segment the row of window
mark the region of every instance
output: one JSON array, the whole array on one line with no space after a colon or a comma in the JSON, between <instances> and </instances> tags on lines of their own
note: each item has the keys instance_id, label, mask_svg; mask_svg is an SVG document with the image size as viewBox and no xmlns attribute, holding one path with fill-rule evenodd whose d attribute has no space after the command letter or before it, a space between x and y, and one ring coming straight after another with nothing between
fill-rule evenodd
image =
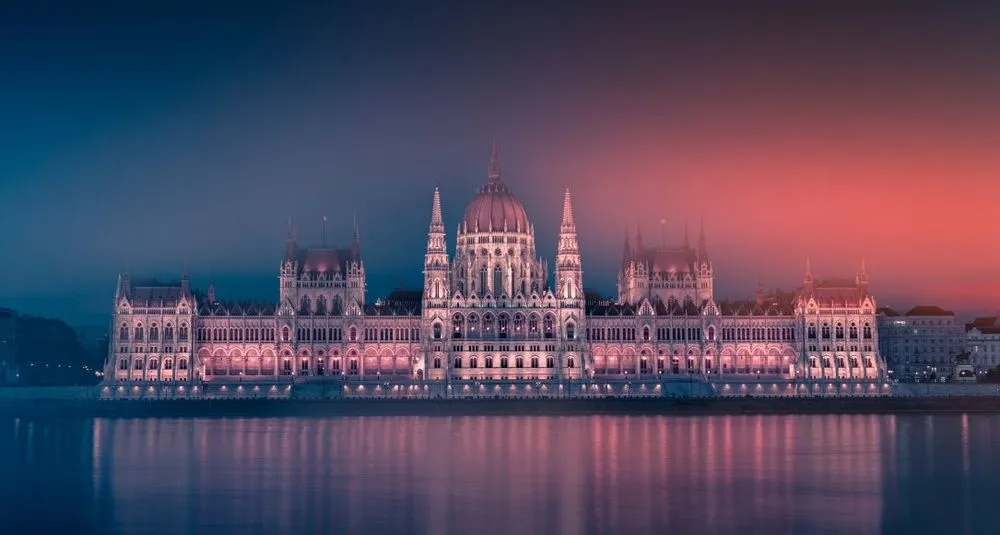
<instances>
[{"instance_id":1,"label":"row of window","mask_svg":"<svg viewBox=\"0 0 1000 535\"><path fill-rule=\"evenodd\" d=\"M860 360L856 357L851 357L849 360L842 357L836 358L836 363L838 368L846 368L848 363L850 364L850 368L860 368ZM834 360L829 357L822 357L822 368L832 368ZM810 368L819 368L820 360L815 357L810 357L809 361L810 365ZM865 368L874 368L874 363L870 356L864 359Z\"/></svg>"},{"instance_id":2,"label":"row of window","mask_svg":"<svg viewBox=\"0 0 1000 535\"><path fill-rule=\"evenodd\" d=\"M160 330L157 324L154 323L149 326L148 330L144 328L142 324L138 324L130 330L129 326L123 322L119 329L119 341L130 341L130 336L133 341L160 341ZM163 329L162 336L164 341L174 341L174 327L168 323ZM178 341L187 341L189 336L188 332L188 328L186 324L182 324L177 331L177 337Z\"/></svg>"},{"instance_id":3,"label":"row of window","mask_svg":"<svg viewBox=\"0 0 1000 535\"><path fill-rule=\"evenodd\" d=\"M478 356L471 356L467 361L462 357L457 357L453 359L453 369L462 369L464 364L468 363L468 368L474 369L480 367L480 361ZM495 359L491 356L486 356L482 362L484 368L495 368ZM510 363L509 357L503 356L499 358L499 368L510 368ZM536 356L532 356L528 362L530 368L540 368L540 359ZM525 368L525 361L524 357L519 356L514 359L514 368ZM545 368L555 368L555 362L554 357L547 356L545 362ZM433 361L433 368L438 369L442 368L442 359L436 356ZM575 368L575 359L572 357L568 357L566 366L569 368Z\"/></svg>"},{"instance_id":4,"label":"row of window","mask_svg":"<svg viewBox=\"0 0 1000 535\"><path fill-rule=\"evenodd\" d=\"M196 330L196 337L197 341L210 341L214 342L237 341L258 342L256 341L269 342L273 342L275 338L275 328L207 328L201 327Z\"/></svg>"},{"instance_id":5,"label":"row of window","mask_svg":"<svg viewBox=\"0 0 1000 535\"><path fill-rule=\"evenodd\" d=\"M153 371L158 370L160 366L160 361L155 358L150 358L147 363L141 358L133 359L132 370L143 370L144 368ZM118 368L121 372L129 370L129 359L125 358L120 358ZM168 371L173 370L173 360L168 358L162 360L162 367L164 371ZM188 369L188 361L185 357L177 360L177 369L182 371Z\"/></svg>"},{"instance_id":6,"label":"row of window","mask_svg":"<svg viewBox=\"0 0 1000 535\"><path fill-rule=\"evenodd\" d=\"M845 339L845 333L844 325L838 322L835 326L832 332L834 339ZM823 323L820 330L822 339L831 339L831 326L827 323ZM810 323L807 327L807 339L817 339L817 327L815 323ZM858 328L856 324L852 322L848 329L848 338L854 340L858 339ZM872 329L869 323L865 322L863 326L863 339L872 339Z\"/></svg>"}]
</instances>

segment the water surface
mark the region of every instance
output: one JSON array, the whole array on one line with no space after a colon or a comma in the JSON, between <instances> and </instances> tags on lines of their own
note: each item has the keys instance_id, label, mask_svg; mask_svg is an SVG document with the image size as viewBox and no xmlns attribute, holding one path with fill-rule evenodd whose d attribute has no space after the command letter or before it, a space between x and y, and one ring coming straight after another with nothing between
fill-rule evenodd
<instances>
[{"instance_id":1,"label":"water surface","mask_svg":"<svg viewBox=\"0 0 1000 535\"><path fill-rule=\"evenodd\" d=\"M1000 447L1000 415L935 416L727 416L705 417L542 416L168 419L0 419L0 508L4 513L0 533L210 533L214 535L264 533L480 533L484 534L675 533L801 534L934 533L1000 533Z\"/></svg>"}]
</instances>

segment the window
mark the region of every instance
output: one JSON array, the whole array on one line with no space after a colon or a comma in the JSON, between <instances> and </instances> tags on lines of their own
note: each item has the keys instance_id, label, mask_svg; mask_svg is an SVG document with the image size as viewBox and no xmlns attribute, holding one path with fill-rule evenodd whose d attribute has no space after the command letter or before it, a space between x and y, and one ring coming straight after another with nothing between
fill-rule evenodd
<instances>
[{"instance_id":1,"label":"window","mask_svg":"<svg viewBox=\"0 0 1000 535\"><path fill-rule=\"evenodd\" d=\"M828 323L824 323L822 327L822 338L825 339L830 339L831 335L830 327Z\"/></svg>"},{"instance_id":2,"label":"window","mask_svg":"<svg viewBox=\"0 0 1000 535\"><path fill-rule=\"evenodd\" d=\"M453 368L457 369L461 369L462 367L462 360L460 357L454 359L454 363Z\"/></svg>"},{"instance_id":3,"label":"window","mask_svg":"<svg viewBox=\"0 0 1000 535\"><path fill-rule=\"evenodd\" d=\"M551 338L553 334L554 322L554 318L550 315L546 315L544 321L544 332L546 338Z\"/></svg>"},{"instance_id":4,"label":"window","mask_svg":"<svg viewBox=\"0 0 1000 535\"><path fill-rule=\"evenodd\" d=\"M855 341L858 337L858 330L856 324L852 322L850 325L849 331L849 335L851 339L855 339Z\"/></svg>"},{"instance_id":5,"label":"window","mask_svg":"<svg viewBox=\"0 0 1000 535\"><path fill-rule=\"evenodd\" d=\"M282 335L282 341L285 342L289 342L290 340L290 331L289 327L285 326L284 326L281 331Z\"/></svg>"},{"instance_id":6,"label":"window","mask_svg":"<svg viewBox=\"0 0 1000 535\"><path fill-rule=\"evenodd\" d=\"M476 357L471 357L470 362L470 368L478 368L478 358Z\"/></svg>"},{"instance_id":7,"label":"window","mask_svg":"<svg viewBox=\"0 0 1000 535\"><path fill-rule=\"evenodd\" d=\"M808 325L807 332L807 338L810 339L816 339L817 337L817 333L815 324L811 323Z\"/></svg>"},{"instance_id":8,"label":"window","mask_svg":"<svg viewBox=\"0 0 1000 535\"><path fill-rule=\"evenodd\" d=\"M519 313L514 315L513 324L514 330L517 334L524 331L524 326L525 320L523 315Z\"/></svg>"},{"instance_id":9,"label":"window","mask_svg":"<svg viewBox=\"0 0 1000 535\"><path fill-rule=\"evenodd\" d=\"M539 361L538 357L531 357L530 363L530 367L533 368L538 368L539 366Z\"/></svg>"},{"instance_id":10,"label":"window","mask_svg":"<svg viewBox=\"0 0 1000 535\"><path fill-rule=\"evenodd\" d=\"M163 339L166 343L173 340L173 328L170 324L164 327Z\"/></svg>"},{"instance_id":11,"label":"window","mask_svg":"<svg viewBox=\"0 0 1000 535\"><path fill-rule=\"evenodd\" d=\"M505 314L500 314L498 321L498 332L501 337L506 337L508 331L509 317Z\"/></svg>"},{"instance_id":12,"label":"window","mask_svg":"<svg viewBox=\"0 0 1000 535\"><path fill-rule=\"evenodd\" d=\"M483 331L488 333L493 331L494 327L494 318L492 314L488 314L483 317Z\"/></svg>"},{"instance_id":13,"label":"window","mask_svg":"<svg viewBox=\"0 0 1000 535\"><path fill-rule=\"evenodd\" d=\"M135 359L134 364L134 369L137 370L142 370L143 368L143 363L142 359Z\"/></svg>"},{"instance_id":14,"label":"window","mask_svg":"<svg viewBox=\"0 0 1000 535\"><path fill-rule=\"evenodd\" d=\"M518 356L515 360L515 364L516 368L523 368L524 366L524 362L523 357Z\"/></svg>"},{"instance_id":15,"label":"window","mask_svg":"<svg viewBox=\"0 0 1000 535\"><path fill-rule=\"evenodd\" d=\"M650 330L649 326L644 326L642 331L643 341L649 341L650 339Z\"/></svg>"},{"instance_id":16,"label":"window","mask_svg":"<svg viewBox=\"0 0 1000 535\"><path fill-rule=\"evenodd\" d=\"M149 341L157 341L159 338L158 333L159 335L158 328L155 324L152 324L149 330Z\"/></svg>"},{"instance_id":17,"label":"window","mask_svg":"<svg viewBox=\"0 0 1000 535\"><path fill-rule=\"evenodd\" d=\"M551 355L546 358L546 367L549 368L554 368L554 359Z\"/></svg>"},{"instance_id":18,"label":"window","mask_svg":"<svg viewBox=\"0 0 1000 535\"><path fill-rule=\"evenodd\" d=\"M163 370L167 371L172 370L173 366L173 363L171 359L165 359L163 362Z\"/></svg>"},{"instance_id":19,"label":"window","mask_svg":"<svg viewBox=\"0 0 1000 535\"><path fill-rule=\"evenodd\" d=\"M844 337L844 328L842 324L841 323L837 323L835 329L835 334L837 339L843 339Z\"/></svg>"},{"instance_id":20,"label":"window","mask_svg":"<svg viewBox=\"0 0 1000 535\"><path fill-rule=\"evenodd\" d=\"M142 327L143 326L139 325L135 327L134 332L134 337L135 341L142 341L143 339L143 332Z\"/></svg>"},{"instance_id":21,"label":"window","mask_svg":"<svg viewBox=\"0 0 1000 535\"><path fill-rule=\"evenodd\" d=\"M867 323L864 323L863 331L863 335L864 339L871 339L872 337L872 330L870 324L866 322Z\"/></svg>"},{"instance_id":22,"label":"window","mask_svg":"<svg viewBox=\"0 0 1000 535\"><path fill-rule=\"evenodd\" d=\"M433 337L436 341L441 339L442 331L441 324L436 322L433 326Z\"/></svg>"},{"instance_id":23,"label":"window","mask_svg":"<svg viewBox=\"0 0 1000 535\"><path fill-rule=\"evenodd\" d=\"M534 315L529 317L528 324L528 331L533 334L538 332L538 317Z\"/></svg>"},{"instance_id":24,"label":"window","mask_svg":"<svg viewBox=\"0 0 1000 535\"><path fill-rule=\"evenodd\" d=\"M567 339L572 340L576 339L575 334L575 324L571 322L569 324L568 322L566 329L566 333Z\"/></svg>"},{"instance_id":25,"label":"window","mask_svg":"<svg viewBox=\"0 0 1000 535\"><path fill-rule=\"evenodd\" d=\"M128 369L128 363L127 359L123 358L119 360L119 370L120 370L124 371Z\"/></svg>"},{"instance_id":26,"label":"window","mask_svg":"<svg viewBox=\"0 0 1000 535\"><path fill-rule=\"evenodd\" d=\"M441 367L441 358L439 357L435 357L433 361L433 368L436 369L440 369Z\"/></svg>"},{"instance_id":27,"label":"window","mask_svg":"<svg viewBox=\"0 0 1000 535\"><path fill-rule=\"evenodd\" d=\"M503 368L508 368L509 366L509 361L507 356L502 356L500 362L500 367Z\"/></svg>"},{"instance_id":28,"label":"window","mask_svg":"<svg viewBox=\"0 0 1000 535\"><path fill-rule=\"evenodd\" d=\"M480 276L479 287L480 295L484 295L487 291L487 269L485 266L480 269Z\"/></svg>"},{"instance_id":29,"label":"window","mask_svg":"<svg viewBox=\"0 0 1000 535\"><path fill-rule=\"evenodd\" d=\"M504 293L503 280L502 272L500 266L498 265L494 267L493 274L493 295L498 296Z\"/></svg>"},{"instance_id":30,"label":"window","mask_svg":"<svg viewBox=\"0 0 1000 535\"><path fill-rule=\"evenodd\" d=\"M464 325L464 318L459 314L455 314L453 317L453 338L460 339L462 336Z\"/></svg>"},{"instance_id":31,"label":"window","mask_svg":"<svg viewBox=\"0 0 1000 535\"><path fill-rule=\"evenodd\" d=\"M707 331L707 335L708 341L715 341L715 329L713 326L709 326Z\"/></svg>"},{"instance_id":32,"label":"window","mask_svg":"<svg viewBox=\"0 0 1000 535\"><path fill-rule=\"evenodd\" d=\"M567 362L567 368L571 368L569 369L575 368L575 359L572 357L568 357Z\"/></svg>"}]
</instances>

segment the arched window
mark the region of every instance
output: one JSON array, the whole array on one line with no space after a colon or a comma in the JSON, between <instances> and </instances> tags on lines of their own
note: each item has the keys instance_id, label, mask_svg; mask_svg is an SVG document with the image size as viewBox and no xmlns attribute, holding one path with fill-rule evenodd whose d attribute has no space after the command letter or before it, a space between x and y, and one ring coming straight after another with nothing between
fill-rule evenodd
<instances>
[{"instance_id":1,"label":"arched window","mask_svg":"<svg viewBox=\"0 0 1000 535\"><path fill-rule=\"evenodd\" d=\"M310 300L308 296L302 296L300 303L300 313L304 314L308 314L310 310Z\"/></svg>"},{"instance_id":2,"label":"arched window","mask_svg":"<svg viewBox=\"0 0 1000 535\"><path fill-rule=\"evenodd\" d=\"M502 356L500 360L500 367L503 368L508 368L509 366L509 361L507 356Z\"/></svg>"},{"instance_id":3,"label":"arched window","mask_svg":"<svg viewBox=\"0 0 1000 535\"><path fill-rule=\"evenodd\" d=\"M567 339L572 340L576 339L575 338L575 324L571 322L569 322L566 327L566 333Z\"/></svg>"},{"instance_id":4,"label":"arched window","mask_svg":"<svg viewBox=\"0 0 1000 535\"><path fill-rule=\"evenodd\" d=\"M554 359L551 355L546 358L546 367L549 368L554 368Z\"/></svg>"},{"instance_id":5,"label":"arched window","mask_svg":"<svg viewBox=\"0 0 1000 535\"><path fill-rule=\"evenodd\" d=\"M524 325L525 321L524 316L520 313L515 313L513 320L513 326L515 333L520 333L524 331Z\"/></svg>"},{"instance_id":6,"label":"arched window","mask_svg":"<svg viewBox=\"0 0 1000 535\"><path fill-rule=\"evenodd\" d=\"M143 368L143 360L138 358L134 360L134 369L137 370L142 370Z\"/></svg>"},{"instance_id":7,"label":"arched window","mask_svg":"<svg viewBox=\"0 0 1000 535\"><path fill-rule=\"evenodd\" d=\"M316 314L326 314L327 310L327 304L325 296L318 296L316 303Z\"/></svg>"},{"instance_id":8,"label":"arched window","mask_svg":"<svg viewBox=\"0 0 1000 535\"><path fill-rule=\"evenodd\" d=\"M815 339L817 338L817 334L816 327L814 323L810 323L808 326L807 331L807 338L810 339Z\"/></svg>"},{"instance_id":9,"label":"arched window","mask_svg":"<svg viewBox=\"0 0 1000 535\"><path fill-rule=\"evenodd\" d=\"M524 366L524 362L523 357L519 356L515 358L515 364L516 368L523 368Z\"/></svg>"},{"instance_id":10,"label":"arched window","mask_svg":"<svg viewBox=\"0 0 1000 535\"><path fill-rule=\"evenodd\" d=\"M436 340L440 340L442 335L442 331L441 324L436 322L433 326L433 338Z\"/></svg>"},{"instance_id":11,"label":"arched window","mask_svg":"<svg viewBox=\"0 0 1000 535\"><path fill-rule=\"evenodd\" d=\"M486 314L483 318L483 333L492 333L494 330L494 317L490 314Z\"/></svg>"},{"instance_id":12,"label":"arched window","mask_svg":"<svg viewBox=\"0 0 1000 535\"><path fill-rule=\"evenodd\" d=\"M488 288L487 273L487 269L485 266L480 269L479 292L480 295L486 295Z\"/></svg>"},{"instance_id":13,"label":"arched window","mask_svg":"<svg viewBox=\"0 0 1000 535\"><path fill-rule=\"evenodd\" d=\"M851 322L849 329L849 333L850 339L852 339L856 340L858 337L858 331L856 323Z\"/></svg>"},{"instance_id":14,"label":"arched window","mask_svg":"<svg viewBox=\"0 0 1000 535\"><path fill-rule=\"evenodd\" d=\"M288 326L284 326L281 331L282 335L282 341L285 342L289 342L290 340L290 330Z\"/></svg>"},{"instance_id":15,"label":"arched window","mask_svg":"<svg viewBox=\"0 0 1000 535\"><path fill-rule=\"evenodd\" d=\"M163 340L167 342L173 341L173 327L169 324L164 327Z\"/></svg>"},{"instance_id":16,"label":"arched window","mask_svg":"<svg viewBox=\"0 0 1000 535\"><path fill-rule=\"evenodd\" d=\"M551 338L553 334L554 322L554 318L550 315L546 315L544 319L544 336L547 338Z\"/></svg>"},{"instance_id":17,"label":"arched window","mask_svg":"<svg viewBox=\"0 0 1000 535\"><path fill-rule=\"evenodd\" d=\"M567 368L571 368L569 369L575 368L575 359L572 357L568 357L567 360Z\"/></svg>"},{"instance_id":18,"label":"arched window","mask_svg":"<svg viewBox=\"0 0 1000 535\"><path fill-rule=\"evenodd\" d=\"M478 358L474 356L470 358L470 368L478 368Z\"/></svg>"},{"instance_id":19,"label":"arched window","mask_svg":"<svg viewBox=\"0 0 1000 535\"><path fill-rule=\"evenodd\" d=\"M151 324L149 331L149 341L157 341L159 338L159 330L156 324Z\"/></svg>"},{"instance_id":20,"label":"arched window","mask_svg":"<svg viewBox=\"0 0 1000 535\"><path fill-rule=\"evenodd\" d=\"M119 370L126 371L127 371L128 367L128 362L126 358L121 358L119 361Z\"/></svg>"},{"instance_id":21,"label":"arched window","mask_svg":"<svg viewBox=\"0 0 1000 535\"><path fill-rule=\"evenodd\" d=\"M440 286L440 280L435 279L433 285L433 292L432 294L433 298L439 298L441 297Z\"/></svg>"},{"instance_id":22,"label":"arched window","mask_svg":"<svg viewBox=\"0 0 1000 535\"><path fill-rule=\"evenodd\" d=\"M129 330L127 324L122 324L119 331L119 337L120 341L128 341L129 337Z\"/></svg>"},{"instance_id":23,"label":"arched window","mask_svg":"<svg viewBox=\"0 0 1000 535\"><path fill-rule=\"evenodd\" d=\"M454 359L454 361L453 368L457 369L461 369L462 367L462 358L458 357Z\"/></svg>"},{"instance_id":24,"label":"arched window","mask_svg":"<svg viewBox=\"0 0 1000 535\"><path fill-rule=\"evenodd\" d=\"M441 367L441 358L439 357L435 357L433 361L433 368L436 369L440 369Z\"/></svg>"},{"instance_id":25,"label":"arched window","mask_svg":"<svg viewBox=\"0 0 1000 535\"><path fill-rule=\"evenodd\" d=\"M485 359L485 367L488 368L493 368L494 366L494 360L492 356L487 356Z\"/></svg>"},{"instance_id":26,"label":"arched window","mask_svg":"<svg viewBox=\"0 0 1000 535\"><path fill-rule=\"evenodd\" d=\"M158 361L155 359L151 359L149 362L149 370L158 370Z\"/></svg>"},{"instance_id":27,"label":"arched window","mask_svg":"<svg viewBox=\"0 0 1000 535\"><path fill-rule=\"evenodd\" d=\"M133 337L135 341L142 341L143 339L143 329L141 324L137 325L134 329L134 337Z\"/></svg>"},{"instance_id":28,"label":"arched window","mask_svg":"<svg viewBox=\"0 0 1000 535\"><path fill-rule=\"evenodd\" d=\"M533 368L538 368L539 366L539 360L537 356L532 356L530 362L530 367Z\"/></svg>"},{"instance_id":29,"label":"arched window","mask_svg":"<svg viewBox=\"0 0 1000 535\"><path fill-rule=\"evenodd\" d=\"M837 339L843 339L844 337L844 331L843 324L838 322L835 327L835 335Z\"/></svg>"},{"instance_id":30,"label":"arched window","mask_svg":"<svg viewBox=\"0 0 1000 535\"><path fill-rule=\"evenodd\" d=\"M534 315L531 315L528 320L528 329L529 333L534 334L538 333L539 325L538 326L539 321L538 316Z\"/></svg>"},{"instance_id":31,"label":"arched window","mask_svg":"<svg viewBox=\"0 0 1000 535\"><path fill-rule=\"evenodd\" d=\"M173 362L172 360L168 358L169 359L164 359L163 364L163 369L166 371L172 370L173 366Z\"/></svg>"},{"instance_id":32,"label":"arched window","mask_svg":"<svg viewBox=\"0 0 1000 535\"><path fill-rule=\"evenodd\" d=\"M499 265L495 265L493 272L493 286L492 291L495 296L498 296L504 293L503 278L502 271Z\"/></svg>"},{"instance_id":33,"label":"arched window","mask_svg":"<svg viewBox=\"0 0 1000 535\"><path fill-rule=\"evenodd\" d=\"M714 326L709 326L707 330L707 337L709 341L715 341L715 330Z\"/></svg>"},{"instance_id":34,"label":"arched window","mask_svg":"<svg viewBox=\"0 0 1000 535\"><path fill-rule=\"evenodd\" d=\"M455 314L453 317L453 338L462 338L464 327L464 318L459 314Z\"/></svg>"},{"instance_id":35,"label":"arched window","mask_svg":"<svg viewBox=\"0 0 1000 535\"><path fill-rule=\"evenodd\" d=\"M821 335L822 335L822 339L830 339L831 335L831 332L830 327L828 323L824 323L822 326Z\"/></svg>"},{"instance_id":36,"label":"arched window","mask_svg":"<svg viewBox=\"0 0 1000 535\"><path fill-rule=\"evenodd\" d=\"M357 329L355 326L351 326L349 330L349 340L352 341L357 341Z\"/></svg>"},{"instance_id":37,"label":"arched window","mask_svg":"<svg viewBox=\"0 0 1000 535\"><path fill-rule=\"evenodd\" d=\"M642 331L643 341L649 341L650 339L650 330L649 326L644 326Z\"/></svg>"},{"instance_id":38,"label":"arched window","mask_svg":"<svg viewBox=\"0 0 1000 535\"><path fill-rule=\"evenodd\" d=\"M866 321L863 326L863 338L866 339L871 339L872 337L872 330L870 324Z\"/></svg>"},{"instance_id":39,"label":"arched window","mask_svg":"<svg viewBox=\"0 0 1000 535\"><path fill-rule=\"evenodd\" d=\"M468 316L467 326L466 327L469 336L473 336L479 331L480 323L478 315L473 313Z\"/></svg>"},{"instance_id":40,"label":"arched window","mask_svg":"<svg viewBox=\"0 0 1000 535\"><path fill-rule=\"evenodd\" d=\"M180 358L178 362L178 369L181 370L187 370L188 368L188 360L185 358Z\"/></svg>"}]
</instances>

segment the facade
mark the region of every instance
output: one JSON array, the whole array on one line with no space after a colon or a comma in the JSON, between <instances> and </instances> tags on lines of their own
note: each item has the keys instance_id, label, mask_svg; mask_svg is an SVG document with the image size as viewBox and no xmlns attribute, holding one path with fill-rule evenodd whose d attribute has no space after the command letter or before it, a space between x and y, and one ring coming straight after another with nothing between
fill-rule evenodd
<instances>
[{"instance_id":1,"label":"facade","mask_svg":"<svg viewBox=\"0 0 1000 535\"><path fill-rule=\"evenodd\" d=\"M12 385L18 383L18 364L17 315L14 311L8 309L0 309L0 385Z\"/></svg>"},{"instance_id":2,"label":"facade","mask_svg":"<svg viewBox=\"0 0 1000 535\"><path fill-rule=\"evenodd\" d=\"M884 307L878 310L880 350L895 378L902 381L919 380L943 380L953 373L956 358L965 351L966 339L965 328L952 311L945 310L937 306L915 306L903 315L890 308Z\"/></svg>"},{"instance_id":3,"label":"facade","mask_svg":"<svg viewBox=\"0 0 1000 535\"><path fill-rule=\"evenodd\" d=\"M1000 367L1000 322L996 316L976 318L972 323L966 324L966 346L969 357L969 364L980 374L988 370Z\"/></svg>"},{"instance_id":4,"label":"facade","mask_svg":"<svg viewBox=\"0 0 1000 535\"><path fill-rule=\"evenodd\" d=\"M696 247L647 246L637 233L634 247L627 237L615 298L585 296L581 255L569 189L564 192L554 265L537 256L535 228L523 205L501 179L499 161L494 150L487 181L469 203L456 229L454 252L449 252L440 190L433 192L421 291L395 293L373 302L366 294L366 272L357 227L348 248L301 247L290 228L279 268L278 302L272 304L217 300L213 286L203 295L192 290L186 276L177 284L140 283L121 276L115 298L115 338L106 371L109 383L136 388L178 381L194 386L297 383L375 384L444 385L493 393L500 388L563 388L563 384L689 380L878 380L885 372L878 350L875 298L869 292L865 269L852 279L820 280L813 277L808 260L801 289L787 293L758 290L754 298L742 301L717 300L713 294L714 275L703 224Z\"/></svg>"}]
</instances>

